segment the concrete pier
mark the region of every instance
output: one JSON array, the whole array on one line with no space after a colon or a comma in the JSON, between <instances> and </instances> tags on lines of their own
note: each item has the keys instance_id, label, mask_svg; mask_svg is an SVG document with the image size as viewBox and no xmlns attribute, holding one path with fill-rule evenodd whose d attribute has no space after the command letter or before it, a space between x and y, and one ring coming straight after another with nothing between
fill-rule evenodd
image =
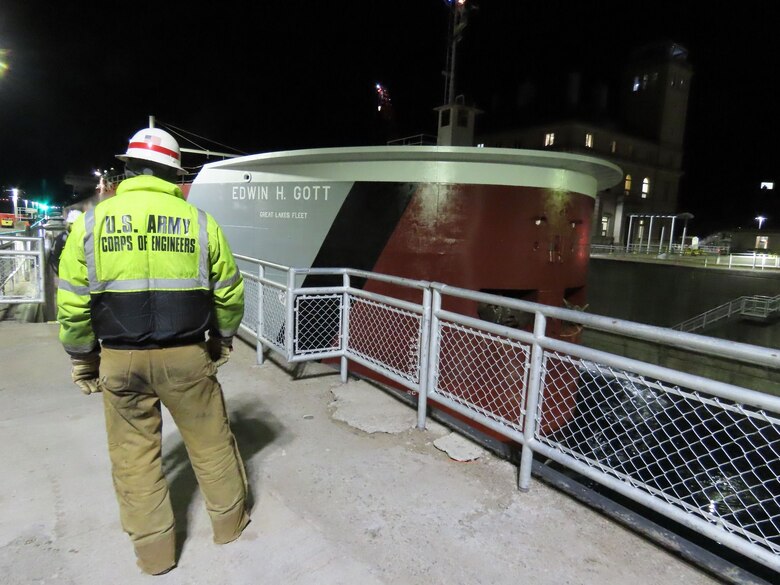
<instances>
[{"instance_id":1,"label":"concrete pier","mask_svg":"<svg viewBox=\"0 0 780 585\"><path fill-rule=\"evenodd\" d=\"M222 547L212 544L209 521L178 431L165 411L164 460L177 519L179 567L156 580L161 583L258 585L262 584L427 585L436 584L635 585L653 583L703 585L721 581L536 479L527 494L516 491L516 468L433 422L427 431L415 431L416 412L375 387L357 379L342 386L336 371L313 363L293 370L275 358L257 367L254 348L239 341L230 362L219 370L234 430L248 470L253 497L252 522L238 541ZM58 342L56 323L0 323L0 354L5 371L0 382L0 439L3 467L0 477L0 582L9 585L40 583L72 584L147 583L152 579L136 569L131 543L121 530L111 480L100 395L83 396L70 380L68 359Z\"/></svg>"}]
</instances>

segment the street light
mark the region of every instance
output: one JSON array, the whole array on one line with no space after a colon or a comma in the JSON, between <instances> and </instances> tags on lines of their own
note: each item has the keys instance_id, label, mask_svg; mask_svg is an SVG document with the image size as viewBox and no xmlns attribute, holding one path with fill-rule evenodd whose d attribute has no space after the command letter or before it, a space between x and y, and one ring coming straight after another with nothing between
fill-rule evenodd
<instances>
[{"instance_id":1,"label":"street light","mask_svg":"<svg viewBox=\"0 0 780 585\"><path fill-rule=\"evenodd\" d=\"M763 216L760 215L755 218L754 218L757 222L758 220L758 229L760 230L764 222L767 218Z\"/></svg>"},{"instance_id":2,"label":"street light","mask_svg":"<svg viewBox=\"0 0 780 585\"><path fill-rule=\"evenodd\" d=\"M694 219L694 215L688 212L684 212L677 215L677 217L684 220L684 224L680 249L680 253L682 254L684 253L686 236L687 232L688 221Z\"/></svg>"},{"instance_id":3,"label":"street light","mask_svg":"<svg viewBox=\"0 0 780 585\"><path fill-rule=\"evenodd\" d=\"M17 215L17 207L18 203L19 189L17 188L12 188L11 190L12 194L13 208L14 221L16 221Z\"/></svg>"}]
</instances>

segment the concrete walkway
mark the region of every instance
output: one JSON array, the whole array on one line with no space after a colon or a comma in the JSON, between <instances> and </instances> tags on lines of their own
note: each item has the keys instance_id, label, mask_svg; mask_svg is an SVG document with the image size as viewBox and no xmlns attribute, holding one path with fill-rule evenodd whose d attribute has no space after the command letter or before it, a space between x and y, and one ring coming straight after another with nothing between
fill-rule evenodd
<instances>
[{"instance_id":1,"label":"concrete walkway","mask_svg":"<svg viewBox=\"0 0 780 585\"><path fill-rule=\"evenodd\" d=\"M223 547L212 544L209 522L179 435L166 412L163 449L181 546L178 568L163 577L146 577L136 568L131 543L120 527L110 476L100 396L84 397L70 381L68 358L59 345L55 324L0 323L0 353L4 370L0 383L0 440L3 468L0 478L0 583L112 584L161 583L197 585L313 585L550 584L637 585L647 583L699 585L720 582L536 479L527 494L516 491L516 469L433 422L425 433L414 429L415 411L365 382L354 380L343 386L330 368L309 363L295 376L276 362L256 367L254 348L239 342L232 360L219 371L234 429L247 466L254 499L253 521L239 540Z\"/></svg>"}]
</instances>

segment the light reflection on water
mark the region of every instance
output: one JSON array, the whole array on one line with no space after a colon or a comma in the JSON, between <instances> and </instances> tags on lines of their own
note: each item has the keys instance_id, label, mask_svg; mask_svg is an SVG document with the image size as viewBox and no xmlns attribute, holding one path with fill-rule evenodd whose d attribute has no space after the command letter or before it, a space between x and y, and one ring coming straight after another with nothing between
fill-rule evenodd
<instances>
[{"instance_id":1,"label":"light reflection on water","mask_svg":"<svg viewBox=\"0 0 780 585\"><path fill-rule=\"evenodd\" d=\"M607 468L635 484L644 485L658 497L733 530L744 530L776 546L780 546L780 436L775 425L742 409L729 409L699 400L689 391L674 387L671 392L660 382L633 377L620 373L609 375L585 369L582 373L577 416L555 438L592 465Z\"/></svg>"}]
</instances>

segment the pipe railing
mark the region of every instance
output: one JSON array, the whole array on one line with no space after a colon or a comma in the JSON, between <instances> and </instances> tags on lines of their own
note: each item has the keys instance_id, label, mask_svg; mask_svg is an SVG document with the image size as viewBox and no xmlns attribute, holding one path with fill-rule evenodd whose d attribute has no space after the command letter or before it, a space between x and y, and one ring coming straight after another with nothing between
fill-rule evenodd
<instances>
[{"instance_id":1,"label":"pipe railing","mask_svg":"<svg viewBox=\"0 0 780 585\"><path fill-rule=\"evenodd\" d=\"M773 297L755 295L753 296L743 296L713 308L673 326L673 329L686 332L702 331L713 324L739 316L762 319L768 319L776 314L780 314L780 295Z\"/></svg>"},{"instance_id":2,"label":"pipe railing","mask_svg":"<svg viewBox=\"0 0 780 585\"><path fill-rule=\"evenodd\" d=\"M688 257L694 254L717 256L728 253L730 247L726 246L701 245L694 249L687 245L683 246L679 244L650 244L646 243L638 244L594 244L590 244L591 254L598 254L627 255L638 255L655 256L663 254L672 254L680 256Z\"/></svg>"},{"instance_id":3,"label":"pipe railing","mask_svg":"<svg viewBox=\"0 0 780 585\"><path fill-rule=\"evenodd\" d=\"M780 255L775 254L759 253L754 252L752 253L746 253L730 254L727 256L717 258L716 265L725 266L729 268L747 268L764 270L765 269L775 269L780 268Z\"/></svg>"},{"instance_id":4,"label":"pipe railing","mask_svg":"<svg viewBox=\"0 0 780 585\"><path fill-rule=\"evenodd\" d=\"M780 563L780 397L647 362L593 349L568 340L584 327L707 356L717 356L765 368L769 378L780 380L780 351L482 293L445 285L344 268L312 269L294 268L240 256L236 257L255 270L243 271L248 293L244 329L257 337L258 363L262 363L264 348L273 350L292 362L338 358L342 382L346 382L351 362L360 365L417 395L417 426L424 429L431 402L522 447L517 487L528 490L534 455L543 456L777 571ZM532 315L533 327L528 331L485 321L463 311L464 306L493 305Z\"/></svg>"},{"instance_id":5,"label":"pipe railing","mask_svg":"<svg viewBox=\"0 0 780 585\"><path fill-rule=\"evenodd\" d=\"M9 237L4 234L0 234L0 304L13 304L44 303L44 243L42 238L32 237Z\"/></svg>"}]
</instances>

